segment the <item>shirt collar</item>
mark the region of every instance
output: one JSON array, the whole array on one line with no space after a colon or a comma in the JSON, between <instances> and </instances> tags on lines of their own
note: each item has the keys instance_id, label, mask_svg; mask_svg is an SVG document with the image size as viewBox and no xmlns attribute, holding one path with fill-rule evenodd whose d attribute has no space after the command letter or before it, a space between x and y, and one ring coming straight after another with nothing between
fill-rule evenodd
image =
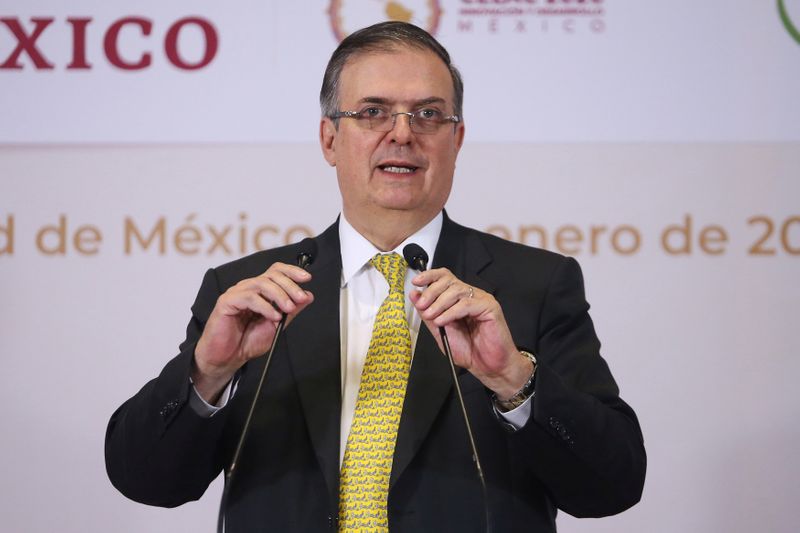
<instances>
[{"instance_id":1,"label":"shirt collar","mask_svg":"<svg viewBox=\"0 0 800 533\"><path fill-rule=\"evenodd\" d=\"M349 282L369 261L375 254L383 253L364 237L355 230L342 213L339 223L339 233L342 263L342 287L346 286ZM441 212L421 229L407 238L393 250L402 256L404 247L408 244L413 242L418 244L427 252L430 259L429 265L433 264L433 254L438 243L443 221L443 216Z\"/></svg>"}]
</instances>

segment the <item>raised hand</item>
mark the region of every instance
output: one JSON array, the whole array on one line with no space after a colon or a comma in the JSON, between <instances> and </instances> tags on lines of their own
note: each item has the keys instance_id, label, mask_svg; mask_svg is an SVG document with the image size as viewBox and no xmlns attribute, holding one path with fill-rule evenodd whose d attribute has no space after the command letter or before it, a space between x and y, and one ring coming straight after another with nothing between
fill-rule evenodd
<instances>
[{"instance_id":1,"label":"raised hand","mask_svg":"<svg viewBox=\"0 0 800 533\"><path fill-rule=\"evenodd\" d=\"M243 280L231 287L219 297L195 349L195 368L191 376L198 393L207 401L213 403L239 368L251 359L262 355L269 349L283 313L287 314L287 324L300 312L313 301L313 295L299 286L311 279L311 275L300 267L276 262L261 275Z\"/></svg>"},{"instance_id":2,"label":"raised hand","mask_svg":"<svg viewBox=\"0 0 800 533\"><path fill-rule=\"evenodd\" d=\"M414 285L423 289L411 293L409 297L442 349L438 328L445 327L452 352L454 363L468 370L486 386L495 392L500 399L506 399L514 395L530 377L532 370L530 361L520 353L513 341L501 307L491 294L462 282L446 268L425 271L411 280Z\"/></svg>"}]
</instances>

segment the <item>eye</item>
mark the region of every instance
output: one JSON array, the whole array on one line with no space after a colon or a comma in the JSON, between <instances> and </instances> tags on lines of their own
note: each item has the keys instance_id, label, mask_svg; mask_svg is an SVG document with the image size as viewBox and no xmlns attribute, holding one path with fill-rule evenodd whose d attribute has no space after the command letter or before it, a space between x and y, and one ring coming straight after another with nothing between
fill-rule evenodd
<instances>
[{"instance_id":1,"label":"eye","mask_svg":"<svg viewBox=\"0 0 800 533\"><path fill-rule=\"evenodd\" d=\"M426 120L437 121L442 118L442 114L439 110L431 108L425 108L417 111L416 115L420 118Z\"/></svg>"},{"instance_id":2,"label":"eye","mask_svg":"<svg viewBox=\"0 0 800 533\"><path fill-rule=\"evenodd\" d=\"M369 119L378 119L385 118L389 116L389 114L387 110L381 107L375 106L371 106L360 110L359 114L361 117Z\"/></svg>"}]
</instances>

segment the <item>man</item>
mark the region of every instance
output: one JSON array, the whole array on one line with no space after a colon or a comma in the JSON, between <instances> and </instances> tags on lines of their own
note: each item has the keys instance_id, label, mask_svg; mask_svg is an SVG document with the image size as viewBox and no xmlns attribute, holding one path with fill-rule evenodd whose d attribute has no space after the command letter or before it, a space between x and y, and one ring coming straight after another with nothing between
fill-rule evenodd
<instances>
[{"instance_id":1,"label":"man","mask_svg":"<svg viewBox=\"0 0 800 533\"><path fill-rule=\"evenodd\" d=\"M278 343L226 510L227 531L486 531L483 497L438 329L446 329L485 475L492 532L554 532L557 507L576 516L601 516L619 512L639 501L644 480L645 455L636 415L623 401L599 349L575 260L515 244L454 224L444 213L465 128L461 118L462 82L446 51L426 32L408 24L389 22L366 28L345 39L331 57L322 86L320 140L324 157L336 169L343 205L341 218L317 238L316 261L306 270L294 265L298 245L262 252L209 271L201 286L180 354L111 417L106 442L107 469L114 485L130 498L153 505L174 506L200 497L222 468L229 464L252 394L283 312L290 321ZM418 274L395 255L413 241L433 255L433 269Z\"/></svg>"}]
</instances>

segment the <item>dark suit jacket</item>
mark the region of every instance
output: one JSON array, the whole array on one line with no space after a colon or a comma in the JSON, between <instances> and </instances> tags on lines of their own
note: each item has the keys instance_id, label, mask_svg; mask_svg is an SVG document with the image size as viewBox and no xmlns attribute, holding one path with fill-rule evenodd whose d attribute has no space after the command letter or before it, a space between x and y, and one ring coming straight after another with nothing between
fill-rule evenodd
<instances>
[{"instance_id":1,"label":"dark suit jacket","mask_svg":"<svg viewBox=\"0 0 800 533\"><path fill-rule=\"evenodd\" d=\"M495 416L488 391L469 373L461 370L459 378L486 478L494 532L555 532L556 507L581 518L618 513L640 500L646 464L641 432L634 412L618 397L618 389L599 351L600 345L589 316L580 269L573 259L509 242L456 224L445 217L433 267L446 267L465 282L492 293L501 304L515 342L539 357L532 416L522 429L512 432ZM315 295L315 302L294 319L279 342L230 496L227 531L317 532L335 530L338 502L340 410L341 406L339 299L341 264L337 223L317 237L318 253L307 288ZM240 280L261 274L275 261L294 263L298 248L293 245L257 253L207 272L192 310L193 314L178 356L111 416L106 439L106 465L111 482L128 497L147 504L171 507L200 498L209 484L229 462L265 358L255 359L242 368L237 393L227 406L211 418L200 418L188 405L189 377L196 343L219 295ZM391 477L388 511L391 532L484 531L482 496L447 363L430 332L423 325L418 338L402 414Z\"/></svg>"}]
</instances>

